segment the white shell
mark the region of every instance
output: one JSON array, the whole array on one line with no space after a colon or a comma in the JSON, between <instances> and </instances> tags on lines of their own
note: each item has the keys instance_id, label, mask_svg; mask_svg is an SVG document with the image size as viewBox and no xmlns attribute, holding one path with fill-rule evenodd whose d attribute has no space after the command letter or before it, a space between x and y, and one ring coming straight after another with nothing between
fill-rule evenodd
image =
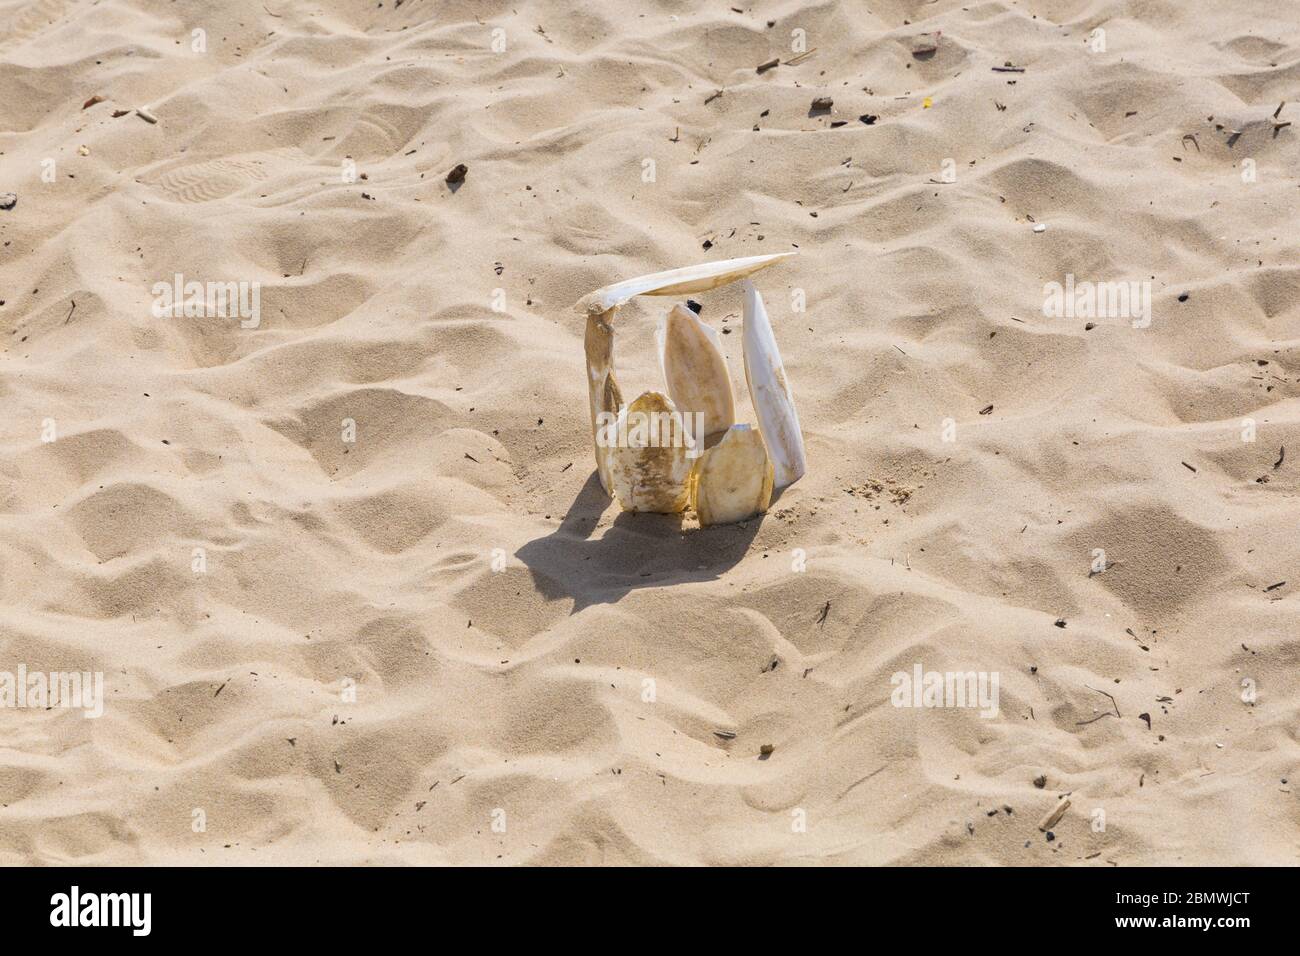
<instances>
[{"instance_id":1,"label":"white shell","mask_svg":"<svg viewBox=\"0 0 1300 956\"><path fill-rule=\"evenodd\" d=\"M805 451L798 418L782 361L762 299L751 280L744 281L743 346L746 379L765 445L773 466L775 487L779 489L797 481L806 471Z\"/></svg>"},{"instance_id":2,"label":"white shell","mask_svg":"<svg viewBox=\"0 0 1300 956\"><path fill-rule=\"evenodd\" d=\"M749 257L707 263L651 274L622 281L599 289L580 300L576 307L580 313L602 313L619 306L638 295L678 296L710 290L745 277L777 261L795 254L791 252Z\"/></svg>"}]
</instances>

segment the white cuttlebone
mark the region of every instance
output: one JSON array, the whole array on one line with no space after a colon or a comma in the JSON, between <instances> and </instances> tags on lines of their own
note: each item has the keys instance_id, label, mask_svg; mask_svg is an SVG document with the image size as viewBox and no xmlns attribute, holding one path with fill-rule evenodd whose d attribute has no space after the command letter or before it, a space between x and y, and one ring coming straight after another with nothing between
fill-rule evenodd
<instances>
[{"instance_id":1,"label":"white cuttlebone","mask_svg":"<svg viewBox=\"0 0 1300 956\"><path fill-rule=\"evenodd\" d=\"M751 281L744 281L743 348L746 379L763 438L774 469L774 488L782 488L798 480L806 471L805 451L798 418L778 347L761 297Z\"/></svg>"},{"instance_id":2,"label":"white cuttlebone","mask_svg":"<svg viewBox=\"0 0 1300 956\"><path fill-rule=\"evenodd\" d=\"M735 409L730 377L721 347L721 336L692 310L678 303L660 320L655 334L660 368L668 395L691 429L695 429L695 413L703 415L702 433L694 437L702 442L707 436L724 432L735 423Z\"/></svg>"},{"instance_id":3,"label":"white cuttlebone","mask_svg":"<svg viewBox=\"0 0 1300 956\"><path fill-rule=\"evenodd\" d=\"M775 262L796 254L788 252L769 255L733 259L695 265L642 276L615 283L592 292L578 302L576 308L581 313L604 313L621 305L637 295L677 296L707 291L743 278Z\"/></svg>"}]
</instances>

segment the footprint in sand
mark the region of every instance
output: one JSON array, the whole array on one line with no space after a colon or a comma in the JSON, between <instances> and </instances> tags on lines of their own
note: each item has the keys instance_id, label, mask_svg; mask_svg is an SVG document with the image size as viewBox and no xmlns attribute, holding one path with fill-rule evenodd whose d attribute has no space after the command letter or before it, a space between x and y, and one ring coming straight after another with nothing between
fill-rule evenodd
<instances>
[{"instance_id":1,"label":"footprint in sand","mask_svg":"<svg viewBox=\"0 0 1300 956\"><path fill-rule=\"evenodd\" d=\"M176 167L143 179L145 183L167 199L188 204L211 202L238 193L252 184L265 180L268 175L266 159L255 158L215 159Z\"/></svg>"}]
</instances>

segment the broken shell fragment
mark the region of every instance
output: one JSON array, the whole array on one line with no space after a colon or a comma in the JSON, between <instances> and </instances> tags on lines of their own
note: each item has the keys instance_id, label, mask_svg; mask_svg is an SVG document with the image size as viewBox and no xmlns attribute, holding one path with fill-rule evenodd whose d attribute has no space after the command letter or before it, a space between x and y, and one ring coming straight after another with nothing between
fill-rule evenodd
<instances>
[{"instance_id":1,"label":"broken shell fragment","mask_svg":"<svg viewBox=\"0 0 1300 956\"><path fill-rule=\"evenodd\" d=\"M656 333L660 365L668 395L697 440L725 431L735 423L734 400L729 376L718 333L699 318L695 312L679 303L661 320Z\"/></svg>"},{"instance_id":2,"label":"broken shell fragment","mask_svg":"<svg viewBox=\"0 0 1300 956\"><path fill-rule=\"evenodd\" d=\"M805 451L798 418L782 361L762 299L752 282L746 280L743 285L745 295L743 317L743 347L746 379L759 422L759 427L774 469L776 489L782 488L799 479L806 471Z\"/></svg>"},{"instance_id":3,"label":"broken shell fragment","mask_svg":"<svg viewBox=\"0 0 1300 956\"><path fill-rule=\"evenodd\" d=\"M694 482L695 507L701 526L738 522L767 510L773 489L773 468L760 433L746 424L735 424L729 429L718 444L704 453L697 464Z\"/></svg>"},{"instance_id":4,"label":"broken shell fragment","mask_svg":"<svg viewBox=\"0 0 1300 956\"><path fill-rule=\"evenodd\" d=\"M598 442L607 445L612 493L626 511L674 513L683 511L689 505L693 460L689 453L695 445L686 431L681 416L669 398L649 390L619 412L615 435L598 436Z\"/></svg>"}]
</instances>

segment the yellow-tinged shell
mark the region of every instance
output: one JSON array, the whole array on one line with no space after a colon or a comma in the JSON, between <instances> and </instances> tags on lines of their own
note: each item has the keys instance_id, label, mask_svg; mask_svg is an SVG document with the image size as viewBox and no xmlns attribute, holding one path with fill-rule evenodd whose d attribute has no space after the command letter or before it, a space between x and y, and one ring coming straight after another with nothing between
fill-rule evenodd
<instances>
[{"instance_id":1,"label":"yellow-tinged shell","mask_svg":"<svg viewBox=\"0 0 1300 956\"><path fill-rule=\"evenodd\" d=\"M717 445L705 452L696 465L693 490L694 504L701 526L738 522L765 511L769 506L773 489L773 467L760 433L745 423L731 426Z\"/></svg>"},{"instance_id":2,"label":"yellow-tinged shell","mask_svg":"<svg viewBox=\"0 0 1300 956\"><path fill-rule=\"evenodd\" d=\"M601 440L602 420L609 421L618 415L623 400L614 375L613 332L611 325L615 310L611 308L607 312L587 315L585 343L589 393L589 408L598 478L606 493L612 493L610 473L611 465L610 449Z\"/></svg>"},{"instance_id":3,"label":"yellow-tinged shell","mask_svg":"<svg viewBox=\"0 0 1300 956\"><path fill-rule=\"evenodd\" d=\"M617 443L608 452L612 493L626 511L672 513L684 511L690 500L690 481L694 460L687 455L692 445L681 417L671 401L661 393L650 391L643 394L619 413Z\"/></svg>"},{"instance_id":4,"label":"yellow-tinged shell","mask_svg":"<svg viewBox=\"0 0 1300 956\"><path fill-rule=\"evenodd\" d=\"M718 333L703 322L693 311L679 304L673 307L660 324L657 335L660 363L668 395L684 418L688 427L694 429L696 424L695 413L702 415L701 429L696 438L701 439L727 430L735 421L734 400L729 373L721 350Z\"/></svg>"}]
</instances>

